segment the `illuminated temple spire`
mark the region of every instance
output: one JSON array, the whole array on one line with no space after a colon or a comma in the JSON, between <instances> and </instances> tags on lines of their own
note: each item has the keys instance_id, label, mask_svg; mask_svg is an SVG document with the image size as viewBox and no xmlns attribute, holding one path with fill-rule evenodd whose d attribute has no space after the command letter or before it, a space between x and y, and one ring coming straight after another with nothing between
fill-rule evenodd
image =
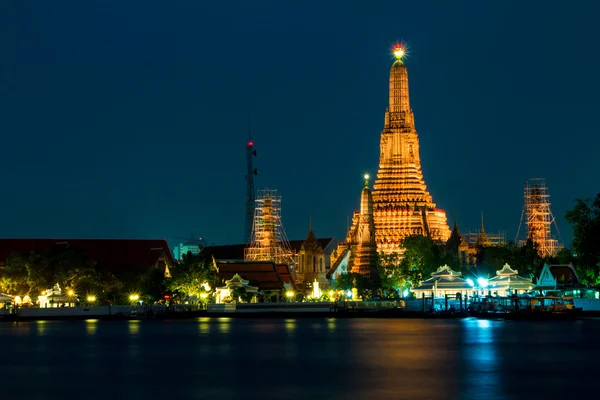
<instances>
[{"instance_id":1,"label":"illuminated temple spire","mask_svg":"<svg viewBox=\"0 0 600 400\"><path fill-rule=\"evenodd\" d=\"M372 194L369 185L369 175L364 175L365 183L361 192L360 207L360 211L355 213L353 226L348 234L347 240L350 245L351 251L351 255L348 267L351 272L358 273L366 277L373 283L377 283L379 279L377 267L377 248L375 238L375 229L373 215L373 203Z\"/></svg>"},{"instance_id":2,"label":"illuminated temple spire","mask_svg":"<svg viewBox=\"0 0 600 400\"><path fill-rule=\"evenodd\" d=\"M373 211L378 251L386 253L401 252L400 245L403 238L413 234L429 235L433 240L446 241L450 235L445 211L437 209L426 187L421 170L419 142L409 98L408 72L404 61L405 49L398 45L394 49L395 61L390 69L389 88L389 105L385 115L384 128L381 133L380 146L380 159L379 168L373 191Z\"/></svg>"}]
</instances>

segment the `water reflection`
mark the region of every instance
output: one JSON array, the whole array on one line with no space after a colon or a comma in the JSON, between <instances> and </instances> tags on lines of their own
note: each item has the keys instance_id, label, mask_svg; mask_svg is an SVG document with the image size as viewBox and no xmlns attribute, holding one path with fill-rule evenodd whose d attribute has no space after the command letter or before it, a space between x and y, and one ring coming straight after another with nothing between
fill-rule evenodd
<instances>
[{"instance_id":1,"label":"water reflection","mask_svg":"<svg viewBox=\"0 0 600 400\"><path fill-rule=\"evenodd\" d=\"M220 333L229 333L230 329L231 318L218 318L218 328Z\"/></svg>"},{"instance_id":2,"label":"water reflection","mask_svg":"<svg viewBox=\"0 0 600 400\"><path fill-rule=\"evenodd\" d=\"M332 318L331 317L328 321L328 328L329 332L334 332L336 327L336 320Z\"/></svg>"},{"instance_id":3,"label":"water reflection","mask_svg":"<svg viewBox=\"0 0 600 400\"><path fill-rule=\"evenodd\" d=\"M201 317L198 319L199 323L199 328L200 334L205 335L209 333L210 331L211 326L210 321L211 319L207 317Z\"/></svg>"},{"instance_id":4,"label":"water reflection","mask_svg":"<svg viewBox=\"0 0 600 400\"><path fill-rule=\"evenodd\" d=\"M41 320L40 321L36 321L36 328L38 335L42 336L45 334L47 326L46 327L47 321Z\"/></svg>"},{"instance_id":5,"label":"water reflection","mask_svg":"<svg viewBox=\"0 0 600 400\"><path fill-rule=\"evenodd\" d=\"M87 319L89 320L85 320L86 326L86 330L88 335L92 336L96 334L98 321L97 319Z\"/></svg>"},{"instance_id":6,"label":"water reflection","mask_svg":"<svg viewBox=\"0 0 600 400\"><path fill-rule=\"evenodd\" d=\"M139 334L140 326L140 321L138 320L130 320L128 324L129 335L134 335L134 336Z\"/></svg>"},{"instance_id":7,"label":"water reflection","mask_svg":"<svg viewBox=\"0 0 600 400\"><path fill-rule=\"evenodd\" d=\"M467 398L480 399L494 399L502 397L499 379L501 370L498 357L495 340L495 333L498 325L504 322L485 320L477 320L467 319L464 323L465 332L464 330L465 346L464 347L466 364L465 367L466 372L465 383L465 387Z\"/></svg>"},{"instance_id":8,"label":"water reflection","mask_svg":"<svg viewBox=\"0 0 600 400\"><path fill-rule=\"evenodd\" d=\"M294 319L286 319L285 322L285 329L288 334L290 334L294 332L296 328L296 320Z\"/></svg>"}]
</instances>

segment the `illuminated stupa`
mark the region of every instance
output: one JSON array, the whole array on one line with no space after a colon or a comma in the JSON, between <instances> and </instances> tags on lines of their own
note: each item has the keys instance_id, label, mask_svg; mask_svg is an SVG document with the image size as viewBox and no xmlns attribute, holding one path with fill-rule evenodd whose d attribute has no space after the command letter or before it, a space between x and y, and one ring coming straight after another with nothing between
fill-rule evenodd
<instances>
[{"instance_id":1,"label":"illuminated stupa","mask_svg":"<svg viewBox=\"0 0 600 400\"><path fill-rule=\"evenodd\" d=\"M366 277L373 283L379 282L379 276L377 266L377 250L375 238L375 229L373 217L373 203L372 194L369 185L369 176L365 175L365 183L361 192L360 211L356 211L353 217L353 223L347 235L346 239L351 251L351 255L348 264L348 271L360 274Z\"/></svg>"},{"instance_id":2,"label":"illuminated stupa","mask_svg":"<svg viewBox=\"0 0 600 400\"><path fill-rule=\"evenodd\" d=\"M404 237L416 234L430 236L433 240L445 242L450 236L451 232L448 225L445 211L437 208L424 182L420 161L418 136L414 122L414 115L410 106L407 68L402 60L406 53L400 45L394 49L395 61L390 70L389 93L389 106L386 110L384 128L381 133L380 146L380 163L373 191L373 213L376 232L377 248L379 252L390 253L401 252L400 244Z\"/></svg>"}]
</instances>

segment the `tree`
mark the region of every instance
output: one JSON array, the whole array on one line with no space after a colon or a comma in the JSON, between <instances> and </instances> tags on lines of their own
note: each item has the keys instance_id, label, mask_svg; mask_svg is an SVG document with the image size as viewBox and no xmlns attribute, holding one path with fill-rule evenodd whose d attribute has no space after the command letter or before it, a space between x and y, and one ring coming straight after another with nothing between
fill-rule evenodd
<instances>
[{"instance_id":1,"label":"tree","mask_svg":"<svg viewBox=\"0 0 600 400\"><path fill-rule=\"evenodd\" d=\"M382 296L383 298L392 297L396 297L399 291L402 291L408 284L407 277L403 272L401 263L402 259L398 253L389 254L381 253L378 256L378 268L380 276Z\"/></svg>"},{"instance_id":2,"label":"tree","mask_svg":"<svg viewBox=\"0 0 600 400\"><path fill-rule=\"evenodd\" d=\"M590 269L596 272L600 261L600 193L598 193L594 199L576 199L574 207L566 213L565 217L572 227L574 235L573 246L579 266L586 269Z\"/></svg>"},{"instance_id":3,"label":"tree","mask_svg":"<svg viewBox=\"0 0 600 400\"><path fill-rule=\"evenodd\" d=\"M165 272L160 268L151 268L145 275L142 280L140 285L141 293L146 302L152 303L152 302L160 300L163 296L166 290Z\"/></svg>"},{"instance_id":4,"label":"tree","mask_svg":"<svg viewBox=\"0 0 600 400\"><path fill-rule=\"evenodd\" d=\"M405 250L400 266L401 273L408 286L416 286L422 281L426 279L441 266L452 262L452 257L444 255L439 247L434 242L431 238L420 235L411 235L403 239L402 246Z\"/></svg>"},{"instance_id":5,"label":"tree","mask_svg":"<svg viewBox=\"0 0 600 400\"><path fill-rule=\"evenodd\" d=\"M21 295L28 294L30 290L30 287L27 281L28 275L26 264L26 259L21 255L16 253L10 255L6 261L5 265L2 269L2 272L0 280L0 292L4 293Z\"/></svg>"},{"instance_id":6,"label":"tree","mask_svg":"<svg viewBox=\"0 0 600 400\"><path fill-rule=\"evenodd\" d=\"M167 289L172 292L179 293L180 297L183 298L193 294L197 294L201 293L203 285L208 284L212 289L218 284L217 273L210 263L206 262L197 256L189 254L183 256L183 261L172 267L171 272L172 277L167 284Z\"/></svg>"}]
</instances>

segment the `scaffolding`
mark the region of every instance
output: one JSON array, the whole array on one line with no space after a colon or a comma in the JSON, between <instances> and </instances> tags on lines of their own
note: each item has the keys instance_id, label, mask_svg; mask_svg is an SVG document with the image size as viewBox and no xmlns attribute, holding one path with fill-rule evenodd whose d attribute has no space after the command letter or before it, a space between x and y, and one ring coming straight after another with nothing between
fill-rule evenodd
<instances>
[{"instance_id":1,"label":"scaffolding","mask_svg":"<svg viewBox=\"0 0 600 400\"><path fill-rule=\"evenodd\" d=\"M293 265L294 261L292 251L281 221L281 197L276 190L263 189L258 191L258 195L255 202L255 209L251 239L249 246L245 250L245 260L258 261L272 261L279 264Z\"/></svg>"},{"instance_id":2,"label":"scaffolding","mask_svg":"<svg viewBox=\"0 0 600 400\"><path fill-rule=\"evenodd\" d=\"M482 245L485 247L492 246L502 246L506 244L506 236L505 232L488 233L484 231L478 230L474 232L470 231L467 233L463 234L463 237L467 243L471 246Z\"/></svg>"},{"instance_id":3,"label":"scaffolding","mask_svg":"<svg viewBox=\"0 0 600 400\"><path fill-rule=\"evenodd\" d=\"M517 233L517 240L520 245L524 245L528 239L531 239L536 246L540 257L544 258L554 256L563 248L562 241L555 238L552 234L552 226L553 224L560 239L560 235L556 221L551 211L550 200L544 178L535 178L527 181L524 192L524 204L520 224ZM526 227L524 238L519 237L524 220Z\"/></svg>"}]
</instances>

